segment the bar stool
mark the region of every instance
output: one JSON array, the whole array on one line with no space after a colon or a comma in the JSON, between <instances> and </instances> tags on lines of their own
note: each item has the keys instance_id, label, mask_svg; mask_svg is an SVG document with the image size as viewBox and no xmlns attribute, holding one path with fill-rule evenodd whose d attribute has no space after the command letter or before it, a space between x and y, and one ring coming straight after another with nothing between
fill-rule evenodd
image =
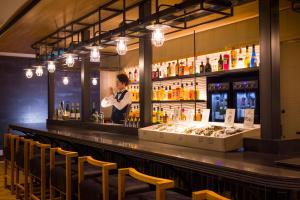
<instances>
[{"instance_id":1,"label":"bar stool","mask_svg":"<svg viewBox=\"0 0 300 200\"><path fill-rule=\"evenodd\" d=\"M16 142L16 195L18 199L20 196L20 189L24 194L24 199L27 200L28 200L29 194L29 183L28 179L29 163L29 150L31 139L26 139L22 137L18 137L18 136L15 138ZM24 183L23 185L20 181L20 172L23 172L24 174Z\"/></svg>"},{"instance_id":2,"label":"bar stool","mask_svg":"<svg viewBox=\"0 0 300 200\"><path fill-rule=\"evenodd\" d=\"M193 199L191 200L231 200L218 194L212 191L208 190L200 190L202 191L193 192L192 197Z\"/></svg>"},{"instance_id":3,"label":"bar stool","mask_svg":"<svg viewBox=\"0 0 300 200\"><path fill-rule=\"evenodd\" d=\"M18 136L9 133L5 133L7 134L4 134L4 187L7 188L8 186L8 178L10 178L10 185L11 193L14 194L15 180L15 157L15 138ZM10 175L8 175L8 169L10 165Z\"/></svg>"},{"instance_id":4,"label":"bar stool","mask_svg":"<svg viewBox=\"0 0 300 200\"><path fill-rule=\"evenodd\" d=\"M55 196L55 191L59 192L61 198L64 194L67 200L72 200L72 193L75 199L78 191L78 167L77 162L74 158L78 156L78 152L67 151L60 148L51 148L50 151L50 199L53 200ZM93 166L89 166L85 169L86 171L85 176L89 177L99 175L100 173L99 169ZM57 160L56 153L64 157L65 161L65 165L56 165L56 158Z\"/></svg>"},{"instance_id":5,"label":"bar stool","mask_svg":"<svg viewBox=\"0 0 300 200\"><path fill-rule=\"evenodd\" d=\"M101 199L106 200L110 199L112 200L116 200L118 195L117 193L118 187L118 175L117 173L109 175L111 171L112 173L118 166L114 163L105 162L96 160L89 156L80 157L78 163L79 170L78 171L79 175L78 184L78 189L79 193L78 198L80 200L99 200ZM126 175L125 179L129 186L126 189L126 193L136 193L149 191L150 189L149 185L134 179ZM97 176L92 177L88 178L85 178L84 174L84 164L87 163L99 167L102 173Z\"/></svg>"},{"instance_id":6,"label":"bar stool","mask_svg":"<svg viewBox=\"0 0 300 200\"><path fill-rule=\"evenodd\" d=\"M29 172L30 188L29 193L30 199L34 199L39 200L39 199L44 200L46 199L46 184L48 179L49 181L50 168L50 164L49 153L45 153L47 149L50 149L51 145L49 144L43 144L36 141L31 141L30 146L30 157ZM34 194L33 190L34 184L34 180L38 180L40 183L40 198Z\"/></svg>"}]
</instances>

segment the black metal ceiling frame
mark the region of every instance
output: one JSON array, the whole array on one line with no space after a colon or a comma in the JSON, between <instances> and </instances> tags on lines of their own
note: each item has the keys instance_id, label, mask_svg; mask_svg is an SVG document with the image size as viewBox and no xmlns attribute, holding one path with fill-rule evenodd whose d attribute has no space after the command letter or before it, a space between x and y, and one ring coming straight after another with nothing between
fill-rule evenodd
<instances>
[{"instance_id":1,"label":"black metal ceiling frame","mask_svg":"<svg viewBox=\"0 0 300 200\"><path fill-rule=\"evenodd\" d=\"M158 5L159 9L164 6L168 7L162 10L158 10L148 17L141 19L139 18L133 21L126 19L126 12L138 6L145 1L151 1L149 0L142 0L121 10L108 8L113 4L120 0L112 0L93 11L75 20L60 28L53 33L36 42L31 47L38 50L40 46L46 46L59 47L58 45L61 41L65 41L69 38L73 38L76 34L78 40L76 44L72 42L72 49L76 49L100 40L102 45L112 46L112 38L123 33L128 37L139 37L135 33L144 33L146 24L157 21L157 18L162 21L159 22L169 25L177 30L167 33L168 34L191 28L233 16L233 4L228 0L193 0L185 1L179 4L171 5ZM93 27L109 20L121 14L123 14L123 20L125 19L125 24L124 20L119 27L109 31L101 31L98 36L89 39L85 41L79 41L80 33ZM186 19L190 16L205 10L206 14L201 14L201 17L211 14L216 14L221 15L221 17L188 26L186 22L198 19L192 17L188 20ZM94 23L90 24L82 23L83 20L93 15L97 12L101 12L101 10L116 12L111 15ZM74 31L73 26L77 24L84 26L84 28ZM60 38L58 34L62 32L68 32L69 34L64 37ZM58 39L53 42L47 42L48 39L54 39ZM184 13L177 16L173 15L180 12ZM204 6L204 4L212 5L209 8ZM193 8L193 10L187 12L188 8ZM184 24L181 28L178 24ZM225 12L225 10L229 10L229 12ZM71 26L71 30L67 29ZM172 25L173 22L177 25ZM126 2L123 0L123 4Z\"/></svg>"}]
</instances>

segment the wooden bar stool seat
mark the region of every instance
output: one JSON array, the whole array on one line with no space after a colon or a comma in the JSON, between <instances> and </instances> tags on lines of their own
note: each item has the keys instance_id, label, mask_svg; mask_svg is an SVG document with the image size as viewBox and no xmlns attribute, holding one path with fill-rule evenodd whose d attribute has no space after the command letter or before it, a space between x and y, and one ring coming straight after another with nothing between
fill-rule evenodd
<instances>
[{"instance_id":1,"label":"wooden bar stool seat","mask_svg":"<svg viewBox=\"0 0 300 200\"><path fill-rule=\"evenodd\" d=\"M107 200L109 199L114 200L118 199L118 177L117 173L113 174L110 174L109 171L113 172L113 171L118 166L114 163L104 162L96 160L89 156L84 157L79 157L79 173L82 175L79 175L80 179L79 180L79 200L101 200L99 199ZM150 189L149 184L144 183L134 179L126 175L125 179L128 187L126 188L125 192L129 194L139 193L151 190ZM96 177L90 178L86 177L86 173L83 167L85 162L93 165L98 166L98 170L101 171L101 175Z\"/></svg>"},{"instance_id":2,"label":"wooden bar stool seat","mask_svg":"<svg viewBox=\"0 0 300 200\"><path fill-rule=\"evenodd\" d=\"M118 176L119 174L118 183L118 200L156 200L191 200L191 197L186 196L182 194L172 191L166 190L174 187L174 181L168 179L164 179L146 175L141 173L137 171L133 168L126 168L122 169L119 169L119 171ZM157 186L155 191L151 191L133 194L128 194L125 189L127 186L126 178L125 180L126 175L128 175L136 179L149 184Z\"/></svg>"}]
</instances>

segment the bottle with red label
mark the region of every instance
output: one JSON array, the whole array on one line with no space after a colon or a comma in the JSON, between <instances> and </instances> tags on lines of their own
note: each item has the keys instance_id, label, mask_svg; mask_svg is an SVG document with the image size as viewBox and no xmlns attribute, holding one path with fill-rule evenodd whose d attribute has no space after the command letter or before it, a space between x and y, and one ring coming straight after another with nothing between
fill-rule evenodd
<instances>
[{"instance_id":1,"label":"bottle with red label","mask_svg":"<svg viewBox=\"0 0 300 200\"><path fill-rule=\"evenodd\" d=\"M225 53L223 57L223 70L229 70L230 62L230 55L227 53Z\"/></svg>"}]
</instances>

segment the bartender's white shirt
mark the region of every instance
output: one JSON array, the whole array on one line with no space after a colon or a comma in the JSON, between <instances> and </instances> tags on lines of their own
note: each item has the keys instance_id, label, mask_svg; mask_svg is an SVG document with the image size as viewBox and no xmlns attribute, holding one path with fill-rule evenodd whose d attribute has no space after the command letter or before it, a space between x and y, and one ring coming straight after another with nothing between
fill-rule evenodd
<instances>
[{"instance_id":1,"label":"bartender's white shirt","mask_svg":"<svg viewBox=\"0 0 300 200\"><path fill-rule=\"evenodd\" d=\"M123 98L123 99L118 102L116 98L115 100L115 95L110 95L109 97L105 97L101 102L101 106L104 107L115 106L118 110L122 110L126 105L127 107L127 105L132 103L132 94L128 91L127 91ZM120 95L122 94L117 94ZM119 99L119 96L118 97Z\"/></svg>"}]
</instances>

